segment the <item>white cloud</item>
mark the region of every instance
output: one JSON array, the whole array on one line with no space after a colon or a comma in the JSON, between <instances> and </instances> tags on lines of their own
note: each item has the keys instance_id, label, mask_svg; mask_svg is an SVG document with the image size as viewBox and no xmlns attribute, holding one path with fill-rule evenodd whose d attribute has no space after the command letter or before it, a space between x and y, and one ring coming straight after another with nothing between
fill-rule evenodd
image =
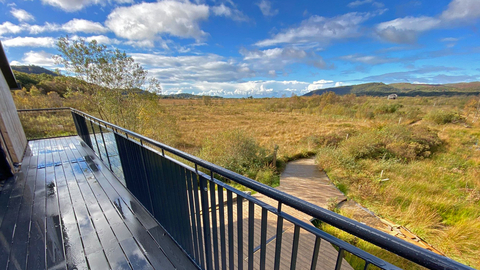
<instances>
[{"instance_id":1,"label":"white cloud","mask_svg":"<svg viewBox=\"0 0 480 270\"><path fill-rule=\"evenodd\" d=\"M376 28L376 32L381 38L391 42L398 43L411 43L415 42L418 33L430 30L439 27L441 24L441 20L433 17L421 16L423 17L410 17L400 18L378 24Z\"/></svg>"},{"instance_id":2,"label":"white cloud","mask_svg":"<svg viewBox=\"0 0 480 270\"><path fill-rule=\"evenodd\" d=\"M444 42L456 42L460 39L457 38L449 37L445 38L443 38L439 41Z\"/></svg>"},{"instance_id":3,"label":"white cloud","mask_svg":"<svg viewBox=\"0 0 480 270\"><path fill-rule=\"evenodd\" d=\"M22 27L19 26L7 21L2 24L0 24L0 36L2 36L4 34L8 34L10 33L15 34L20 32L23 30Z\"/></svg>"},{"instance_id":4,"label":"white cloud","mask_svg":"<svg viewBox=\"0 0 480 270\"><path fill-rule=\"evenodd\" d=\"M56 65L54 60L53 58L53 54L48 53L44 51L28 51L30 52L25 53L23 59L22 57L22 61L12 61L11 64L14 65L36 65L44 67L52 67Z\"/></svg>"},{"instance_id":5,"label":"white cloud","mask_svg":"<svg viewBox=\"0 0 480 270\"><path fill-rule=\"evenodd\" d=\"M419 17L411 17L399 18L386 22L381 23L377 25L377 30L382 30L387 28L392 27L398 30L405 30L410 31L408 30L419 32L430 30L440 25L441 20L434 18L426 16Z\"/></svg>"},{"instance_id":6,"label":"white cloud","mask_svg":"<svg viewBox=\"0 0 480 270\"><path fill-rule=\"evenodd\" d=\"M133 3L135 1L133 0L98 0L42 0L42 3L45 4L57 7L63 10L68 12L72 12L80 10L88 6L100 4L100 5L104 5L107 3L105 2L123 4Z\"/></svg>"},{"instance_id":7,"label":"white cloud","mask_svg":"<svg viewBox=\"0 0 480 270\"><path fill-rule=\"evenodd\" d=\"M296 63L302 63L322 69L329 68L326 64L322 57L311 51L308 52L304 50L290 47L284 48L275 48L263 50L257 50L259 49L251 50L241 49L239 53L243 55L243 60L251 66L256 71L270 72L272 70L281 70L290 65Z\"/></svg>"},{"instance_id":8,"label":"white cloud","mask_svg":"<svg viewBox=\"0 0 480 270\"><path fill-rule=\"evenodd\" d=\"M21 24L21 26L23 29L23 30L27 31L31 34L37 34L45 32L51 32L60 31L62 28L62 26L55 23L51 23L47 22L43 25L39 25Z\"/></svg>"},{"instance_id":9,"label":"white cloud","mask_svg":"<svg viewBox=\"0 0 480 270\"><path fill-rule=\"evenodd\" d=\"M165 1L154 3L143 3L134 5L127 7L119 7L113 10L109 15L105 25L118 36L132 40L154 40L158 35L167 34L179 37L200 39L208 35L200 29L200 22L207 19L209 15L209 7L205 5L198 5L188 2Z\"/></svg>"},{"instance_id":10,"label":"white cloud","mask_svg":"<svg viewBox=\"0 0 480 270\"><path fill-rule=\"evenodd\" d=\"M151 40L142 40L138 41L132 40L128 40L130 41L123 42L126 44L135 47L144 48L146 47L151 48L155 47L154 42ZM165 49L168 49L168 47L165 42L164 44L163 42L163 46L161 46Z\"/></svg>"},{"instance_id":11,"label":"white cloud","mask_svg":"<svg viewBox=\"0 0 480 270\"><path fill-rule=\"evenodd\" d=\"M438 16L434 17L423 16L417 17L410 17L399 18L386 22L381 23L377 25L376 30L379 37L390 42L401 43L411 43L415 42L418 34L427 31L438 28L449 28L457 24L464 24L480 18L480 0L452 0L445 11Z\"/></svg>"},{"instance_id":12,"label":"white cloud","mask_svg":"<svg viewBox=\"0 0 480 270\"><path fill-rule=\"evenodd\" d=\"M310 91L316 90L319 89L331 87L335 86L335 85L334 81L330 80L325 80L321 79L323 80L315 81L307 86L307 90Z\"/></svg>"},{"instance_id":13,"label":"white cloud","mask_svg":"<svg viewBox=\"0 0 480 270\"><path fill-rule=\"evenodd\" d=\"M80 10L87 6L101 2L97 0L42 0L42 3L57 7L63 10L68 12L72 12Z\"/></svg>"},{"instance_id":14,"label":"white cloud","mask_svg":"<svg viewBox=\"0 0 480 270\"><path fill-rule=\"evenodd\" d=\"M278 45L279 44L297 44L313 42L317 42L325 44L332 40L349 38L359 36L360 34L359 30L360 24L372 16L370 13L359 13L353 12L331 18L328 18L314 15L308 19L303 21L299 27L291 28L282 31L271 38L256 43L255 45L262 47Z\"/></svg>"},{"instance_id":15,"label":"white cloud","mask_svg":"<svg viewBox=\"0 0 480 270\"><path fill-rule=\"evenodd\" d=\"M353 54L354 55L348 55L340 57L340 59L341 59L352 62L357 62L370 65L375 65L393 62L398 61L398 59L396 58L386 58L377 56Z\"/></svg>"},{"instance_id":16,"label":"white cloud","mask_svg":"<svg viewBox=\"0 0 480 270\"><path fill-rule=\"evenodd\" d=\"M480 17L480 1L476 0L454 0L450 2L450 3L447 9L442 13L440 17L445 20L451 21L454 20L469 20L476 19Z\"/></svg>"},{"instance_id":17,"label":"white cloud","mask_svg":"<svg viewBox=\"0 0 480 270\"><path fill-rule=\"evenodd\" d=\"M97 22L90 21L82 19L73 19L68 22L62 25L61 29L69 33L78 33L76 32L93 33L97 34L100 33L104 33L108 31L108 29L106 28L101 24Z\"/></svg>"},{"instance_id":18,"label":"white cloud","mask_svg":"<svg viewBox=\"0 0 480 270\"><path fill-rule=\"evenodd\" d=\"M156 54L136 53L131 54L135 61L143 66L149 71L149 75L156 77L162 84L164 94L189 93L205 95L219 95L229 97L245 97L249 96L260 97L281 97L282 95L291 96L293 93L299 95L309 92L308 86L313 83L298 81L283 81L279 80L259 81L242 81L245 79L257 76L254 66L247 59L241 62L228 58L213 54L197 56L169 56ZM270 51L262 51L246 52L245 58L249 59L253 62L257 61L262 55L274 59L283 53L274 50ZM325 87L334 86L336 82L330 81L324 81L321 86L322 81L315 82L318 87ZM272 77L277 72L273 69L264 71Z\"/></svg>"},{"instance_id":19,"label":"white cloud","mask_svg":"<svg viewBox=\"0 0 480 270\"><path fill-rule=\"evenodd\" d=\"M39 34L45 32L52 32L63 31L69 33L75 33L79 32L88 33L94 33L96 34L108 32L108 29L100 23L86 20L82 19L73 19L62 25L57 24L48 22L43 25L32 25L25 23L19 25L15 25L9 22L5 22L4 24L0 25L0 36L4 33L18 33L23 31L27 31L31 34Z\"/></svg>"},{"instance_id":20,"label":"white cloud","mask_svg":"<svg viewBox=\"0 0 480 270\"><path fill-rule=\"evenodd\" d=\"M12 8L10 12L15 18L21 22L28 21L32 21L34 20L34 16L26 11L22 9L20 9Z\"/></svg>"},{"instance_id":21,"label":"white cloud","mask_svg":"<svg viewBox=\"0 0 480 270\"><path fill-rule=\"evenodd\" d=\"M56 40L54 38L50 37L14 37L16 38L8 39L3 41L3 44L8 47L54 47L55 45Z\"/></svg>"},{"instance_id":22,"label":"white cloud","mask_svg":"<svg viewBox=\"0 0 480 270\"><path fill-rule=\"evenodd\" d=\"M85 40L88 42L95 40L100 44L104 44L108 45L115 44L119 44L123 43L119 40L114 38L110 38L106 36L102 35L96 35L98 36L93 36L85 37Z\"/></svg>"},{"instance_id":23,"label":"white cloud","mask_svg":"<svg viewBox=\"0 0 480 270\"><path fill-rule=\"evenodd\" d=\"M308 90L309 82L303 82L294 80L290 81L269 80L267 81L230 82L201 82L187 83L161 84L165 94L182 93L192 93L200 95L215 95L227 97L246 97L250 96L257 97L274 97L291 96L292 94L303 95L311 90Z\"/></svg>"},{"instance_id":24,"label":"white cloud","mask_svg":"<svg viewBox=\"0 0 480 270\"><path fill-rule=\"evenodd\" d=\"M178 57L151 54L137 53L133 53L132 56L137 62L148 68L151 75L155 76L162 82L167 82L171 83L201 81L220 82L234 81L254 76L254 73L247 65L239 63L231 59L227 59L221 56L213 54L198 56L176 56Z\"/></svg>"},{"instance_id":25,"label":"white cloud","mask_svg":"<svg viewBox=\"0 0 480 270\"><path fill-rule=\"evenodd\" d=\"M266 16L274 16L278 14L278 9L272 9L272 5L270 1L266 0L263 0L256 4L260 9L263 15Z\"/></svg>"},{"instance_id":26,"label":"white cloud","mask_svg":"<svg viewBox=\"0 0 480 270\"><path fill-rule=\"evenodd\" d=\"M375 7L380 8L384 6L384 4L380 2L378 2L371 0L356 0L358 1L351 2L347 5L348 7L353 8L366 4L371 4Z\"/></svg>"},{"instance_id":27,"label":"white cloud","mask_svg":"<svg viewBox=\"0 0 480 270\"><path fill-rule=\"evenodd\" d=\"M231 8L222 3L221 5L212 7L212 12L217 16L224 16L230 18L235 21L247 21L250 19L249 18L236 8Z\"/></svg>"}]
</instances>

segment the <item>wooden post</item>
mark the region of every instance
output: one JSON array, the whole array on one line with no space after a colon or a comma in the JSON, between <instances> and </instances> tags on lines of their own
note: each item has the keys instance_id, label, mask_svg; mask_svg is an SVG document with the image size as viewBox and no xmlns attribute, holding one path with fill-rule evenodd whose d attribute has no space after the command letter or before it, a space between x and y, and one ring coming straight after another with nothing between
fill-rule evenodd
<instances>
[{"instance_id":1,"label":"wooden post","mask_svg":"<svg viewBox=\"0 0 480 270\"><path fill-rule=\"evenodd\" d=\"M277 145L275 145L274 150L272 164L275 169L276 167L277 153L279 146Z\"/></svg>"}]
</instances>

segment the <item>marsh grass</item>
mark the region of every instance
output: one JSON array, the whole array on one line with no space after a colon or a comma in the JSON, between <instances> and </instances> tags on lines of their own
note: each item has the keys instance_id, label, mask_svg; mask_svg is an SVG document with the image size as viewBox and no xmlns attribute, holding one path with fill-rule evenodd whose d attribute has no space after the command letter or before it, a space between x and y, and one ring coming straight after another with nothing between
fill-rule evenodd
<instances>
[{"instance_id":1,"label":"marsh grass","mask_svg":"<svg viewBox=\"0 0 480 270\"><path fill-rule=\"evenodd\" d=\"M348 95L341 96L328 93L321 96L262 99L211 99L206 102L201 99L168 99L135 101L141 109L134 116L139 132L155 139L233 170L268 185L277 186L280 173L287 161L316 154L319 167L327 172L332 181L348 196L378 214L405 226L450 257L473 267L480 268L480 219L480 126L475 117L476 100L472 102L470 97L408 97L391 100L384 98ZM55 102L60 106L71 106L94 114L85 97L78 93L73 93L65 99L47 98L20 93L14 96L18 108L49 107ZM383 251L378 251L378 256L396 262L396 256ZM376 252L363 242L354 240L356 244L370 252ZM273 152L278 145L276 164L271 164ZM410 265L399 262L401 266L411 270ZM348 235L338 234L342 238Z\"/></svg>"}]
</instances>

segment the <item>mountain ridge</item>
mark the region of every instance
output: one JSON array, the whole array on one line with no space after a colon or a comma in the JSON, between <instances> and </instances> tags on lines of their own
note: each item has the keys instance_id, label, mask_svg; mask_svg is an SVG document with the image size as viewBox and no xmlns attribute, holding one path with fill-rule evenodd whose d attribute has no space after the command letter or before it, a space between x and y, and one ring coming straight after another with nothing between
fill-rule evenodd
<instances>
[{"instance_id":1,"label":"mountain ridge","mask_svg":"<svg viewBox=\"0 0 480 270\"><path fill-rule=\"evenodd\" d=\"M359 95L380 96L386 96L392 94L396 94L400 96L429 96L452 95L476 95L480 94L480 82L476 82L447 84L423 84L397 83L387 84L379 82L375 82L373 83L369 83L354 85L334 87L314 90L302 95L306 96L320 95L327 92L333 92L338 95L353 94Z\"/></svg>"}]
</instances>

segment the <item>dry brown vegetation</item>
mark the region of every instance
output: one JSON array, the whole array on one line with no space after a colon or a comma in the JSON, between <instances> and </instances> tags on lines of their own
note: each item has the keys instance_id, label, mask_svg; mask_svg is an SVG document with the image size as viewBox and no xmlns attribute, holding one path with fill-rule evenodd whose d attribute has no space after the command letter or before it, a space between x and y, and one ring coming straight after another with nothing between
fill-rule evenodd
<instances>
[{"instance_id":1,"label":"dry brown vegetation","mask_svg":"<svg viewBox=\"0 0 480 270\"><path fill-rule=\"evenodd\" d=\"M480 176L480 152L479 97L407 97L396 100L374 97L339 96L328 93L321 96L274 99L165 99L155 100L139 97L134 101L140 110L133 116L136 122L136 131L241 173L259 181L275 186L282 165L288 160L316 154L320 168L324 169L335 184L350 197L380 215L406 226L428 242L452 258L474 267L480 267ZM76 94L66 98L33 95L25 91L18 91L13 94L19 108L62 106L70 106L96 114L88 102L88 95ZM273 151L278 145L278 164L271 164ZM384 256L384 252L377 252L378 256Z\"/></svg>"}]
</instances>

